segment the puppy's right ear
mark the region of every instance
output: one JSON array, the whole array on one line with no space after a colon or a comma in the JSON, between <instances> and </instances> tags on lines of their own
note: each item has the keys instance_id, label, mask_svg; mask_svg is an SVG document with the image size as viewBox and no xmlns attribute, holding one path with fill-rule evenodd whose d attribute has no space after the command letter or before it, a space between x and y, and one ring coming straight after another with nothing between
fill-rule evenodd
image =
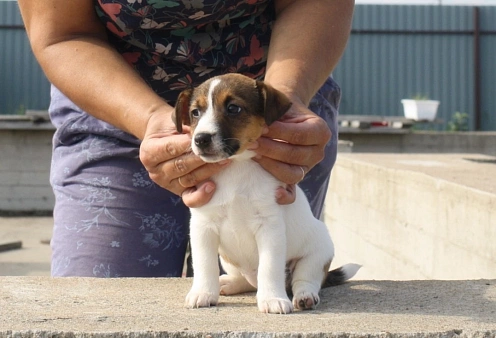
<instances>
[{"instance_id":1,"label":"puppy's right ear","mask_svg":"<svg viewBox=\"0 0 496 338\"><path fill-rule=\"evenodd\" d=\"M175 125L178 132L182 134L182 125L190 125L190 119L189 112L190 102L193 90L191 89L186 89L180 93L176 102L175 109L172 115L172 119Z\"/></svg>"},{"instance_id":2,"label":"puppy's right ear","mask_svg":"<svg viewBox=\"0 0 496 338\"><path fill-rule=\"evenodd\" d=\"M264 111L264 117L267 125L271 125L272 123L280 118L288 111L292 104L288 97L284 94L278 90L267 84L262 81L256 81L256 85L262 95Z\"/></svg>"}]
</instances>

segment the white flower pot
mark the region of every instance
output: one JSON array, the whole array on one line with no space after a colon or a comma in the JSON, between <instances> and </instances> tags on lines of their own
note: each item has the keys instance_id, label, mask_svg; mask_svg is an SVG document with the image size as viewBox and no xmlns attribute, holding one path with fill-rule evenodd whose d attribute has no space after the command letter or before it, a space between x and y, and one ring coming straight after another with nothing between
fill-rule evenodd
<instances>
[{"instance_id":1,"label":"white flower pot","mask_svg":"<svg viewBox=\"0 0 496 338\"><path fill-rule=\"evenodd\" d=\"M405 117L410 119L417 120L426 120L431 121L435 119L440 101L434 100L420 100L408 99L401 100L402 105L403 103Z\"/></svg>"}]
</instances>

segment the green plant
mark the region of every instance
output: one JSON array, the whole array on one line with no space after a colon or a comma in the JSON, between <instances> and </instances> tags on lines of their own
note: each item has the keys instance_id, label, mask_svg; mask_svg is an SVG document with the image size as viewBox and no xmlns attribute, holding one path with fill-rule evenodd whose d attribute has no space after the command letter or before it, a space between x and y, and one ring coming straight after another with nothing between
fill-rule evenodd
<instances>
[{"instance_id":1,"label":"green plant","mask_svg":"<svg viewBox=\"0 0 496 338\"><path fill-rule=\"evenodd\" d=\"M425 94L422 94L418 93L414 95L410 98L413 100L429 100L429 96Z\"/></svg>"},{"instance_id":2,"label":"green plant","mask_svg":"<svg viewBox=\"0 0 496 338\"><path fill-rule=\"evenodd\" d=\"M455 112L452 116L450 121L448 122L447 129L449 131L455 132L456 131L468 131L469 129L469 117L467 113Z\"/></svg>"},{"instance_id":3,"label":"green plant","mask_svg":"<svg viewBox=\"0 0 496 338\"><path fill-rule=\"evenodd\" d=\"M15 110L14 115L25 115L26 108L25 107L23 104L20 104L18 108Z\"/></svg>"}]
</instances>

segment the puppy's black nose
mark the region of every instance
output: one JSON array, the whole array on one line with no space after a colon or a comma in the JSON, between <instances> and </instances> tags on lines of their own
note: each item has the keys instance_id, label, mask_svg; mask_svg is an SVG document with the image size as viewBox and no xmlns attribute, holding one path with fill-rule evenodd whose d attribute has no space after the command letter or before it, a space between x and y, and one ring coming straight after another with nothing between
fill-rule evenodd
<instances>
[{"instance_id":1,"label":"puppy's black nose","mask_svg":"<svg viewBox=\"0 0 496 338\"><path fill-rule=\"evenodd\" d=\"M210 146L212 142L212 134L206 133L200 133L196 135L195 136L194 140L196 146L201 149L204 149Z\"/></svg>"}]
</instances>

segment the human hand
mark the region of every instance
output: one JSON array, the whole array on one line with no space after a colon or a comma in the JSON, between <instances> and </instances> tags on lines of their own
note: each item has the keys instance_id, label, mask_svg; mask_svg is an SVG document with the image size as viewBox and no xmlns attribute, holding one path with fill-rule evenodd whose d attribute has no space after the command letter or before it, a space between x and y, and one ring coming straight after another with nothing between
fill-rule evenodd
<instances>
[{"instance_id":1,"label":"human hand","mask_svg":"<svg viewBox=\"0 0 496 338\"><path fill-rule=\"evenodd\" d=\"M148 121L145 135L140 147L140 159L153 181L160 186L182 197L184 203L191 208L199 207L209 202L215 190L215 184L209 178L220 171L229 161L224 161L217 163L205 163L197 156L191 152L191 138L189 134L189 127L183 125L183 131L188 134L178 134L169 114L161 111L153 114Z\"/></svg>"},{"instance_id":2,"label":"human hand","mask_svg":"<svg viewBox=\"0 0 496 338\"><path fill-rule=\"evenodd\" d=\"M298 99L292 99L293 104L290 109L280 120L275 122L268 127L262 137L257 140L258 146L254 151L258 154L254 159L266 170L279 180L287 184L287 187L281 187L276 192L276 199L279 204L289 204L295 201L295 185L303 179L305 174L309 171L324 158L326 145L331 137L331 131L324 120L312 112Z\"/></svg>"}]
</instances>

